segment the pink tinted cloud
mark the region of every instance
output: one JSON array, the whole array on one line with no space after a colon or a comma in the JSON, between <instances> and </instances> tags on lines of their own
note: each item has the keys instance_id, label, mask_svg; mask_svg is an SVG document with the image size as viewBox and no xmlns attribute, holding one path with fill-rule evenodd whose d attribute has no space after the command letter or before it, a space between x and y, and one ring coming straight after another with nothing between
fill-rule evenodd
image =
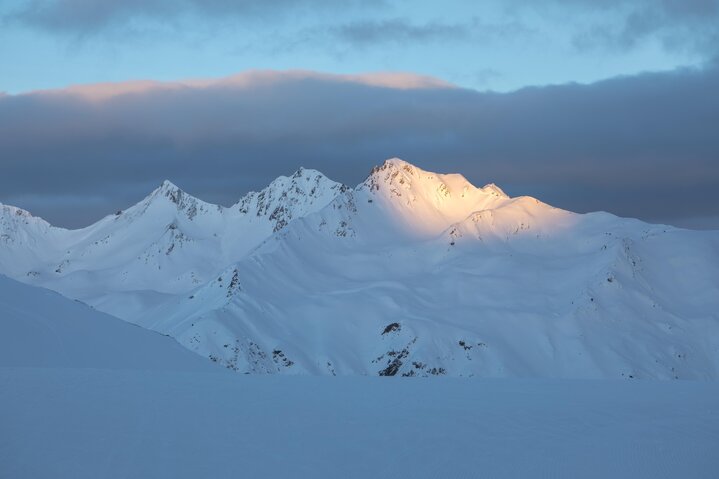
<instances>
[{"instance_id":1,"label":"pink tinted cloud","mask_svg":"<svg viewBox=\"0 0 719 479\"><path fill-rule=\"evenodd\" d=\"M240 89L245 89L303 80L319 80L331 82L356 84L374 87L401 90L414 90L444 88L457 88L453 84L434 77L404 72L375 72L355 74L333 74L302 70L249 70L232 76L215 79L194 79L162 82L164 81L141 80L75 85L58 89L33 91L26 94L53 95L68 95L81 98L93 102L99 102L123 95L143 94L160 91L168 91L195 88L230 87Z\"/></svg>"}]
</instances>

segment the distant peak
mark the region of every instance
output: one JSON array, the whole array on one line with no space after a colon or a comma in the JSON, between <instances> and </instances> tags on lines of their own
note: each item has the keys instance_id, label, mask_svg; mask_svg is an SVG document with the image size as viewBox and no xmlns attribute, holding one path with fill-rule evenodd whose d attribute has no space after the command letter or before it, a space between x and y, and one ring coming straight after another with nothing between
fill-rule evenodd
<instances>
[{"instance_id":1,"label":"distant peak","mask_svg":"<svg viewBox=\"0 0 719 479\"><path fill-rule=\"evenodd\" d=\"M169 199L174 203L179 203L185 194L183 190L169 180L165 180L150 194L149 198L160 198L164 197Z\"/></svg>"},{"instance_id":2,"label":"distant peak","mask_svg":"<svg viewBox=\"0 0 719 479\"><path fill-rule=\"evenodd\" d=\"M330 187L337 183L330 179L321 172L310 168L301 167L289 176L281 175L270 182L270 184L258 193L274 190L285 190L289 193L296 190L297 184L305 185L309 183Z\"/></svg>"},{"instance_id":3,"label":"distant peak","mask_svg":"<svg viewBox=\"0 0 719 479\"><path fill-rule=\"evenodd\" d=\"M310 169L303 167L299 167L299 169L292 174L290 178L294 179L306 177L310 177L314 176L325 177L322 173L316 170ZM282 178L281 176L277 179Z\"/></svg>"},{"instance_id":4,"label":"distant peak","mask_svg":"<svg viewBox=\"0 0 719 479\"><path fill-rule=\"evenodd\" d=\"M382 165L376 166L371 170L370 174L363 184L372 191L378 191L381 185L388 185L396 191L398 187L406 188L418 188L422 189L439 187L443 191L475 191L501 198L510 198L500 187L491 182L482 188L477 188L462 175L457 173L443 174L426 171L400 158L394 157L384 161Z\"/></svg>"},{"instance_id":5,"label":"distant peak","mask_svg":"<svg viewBox=\"0 0 719 479\"><path fill-rule=\"evenodd\" d=\"M259 217L264 217L274 224L274 231L278 231L283 228L293 219L319 210L327 205L339 194L344 192L346 188L339 183L333 181L317 170L302 167L290 176L279 176L266 187L258 192L248 192L238 203L232 207L241 213Z\"/></svg>"},{"instance_id":6,"label":"distant peak","mask_svg":"<svg viewBox=\"0 0 719 479\"><path fill-rule=\"evenodd\" d=\"M394 157L384 161L382 165L373 167L368 177L361 186L368 188L372 191L379 190L381 185L393 185L394 187L401 186L405 188L411 187L411 185L418 186L424 183L432 183L441 182L440 178L450 176L462 176L460 175L443 175L427 171L399 158ZM464 181L467 185L471 186L465 179Z\"/></svg>"},{"instance_id":7,"label":"distant peak","mask_svg":"<svg viewBox=\"0 0 719 479\"><path fill-rule=\"evenodd\" d=\"M410 173L418 169L418 168L408 162L396 157L394 157L384 161L382 165L376 166L371 170L370 175L372 175L383 171L390 170L396 170L401 169L406 171Z\"/></svg>"},{"instance_id":8,"label":"distant peak","mask_svg":"<svg viewBox=\"0 0 719 479\"><path fill-rule=\"evenodd\" d=\"M34 217L29 211L10 205L6 205L0 202L0 213L13 216L19 216L27 218Z\"/></svg>"},{"instance_id":9,"label":"distant peak","mask_svg":"<svg viewBox=\"0 0 719 479\"><path fill-rule=\"evenodd\" d=\"M167 201L173 204L179 210L184 211L188 218L191 220L196 216L199 211L208 211L211 209L221 210L223 208L218 205L211 205L200 200L185 192L169 180L166 180L147 197L143 204L145 209L151 205L158 203L162 204Z\"/></svg>"},{"instance_id":10,"label":"distant peak","mask_svg":"<svg viewBox=\"0 0 719 479\"><path fill-rule=\"evenodd\" d=\"M390 167L401 167L405 166L414 167L410 163L397 157L393 157L384 161L383 166Z\"/></svg>"},{"instance_id":11,"label":"distant peak","mask_svg":"<svg viewBox=\"0 0 719 479\"><path fill-rule=\"evenodd\" d=\"M291 179L304 178L316 178L333 183L336 183L329 178L320 171L310 168L301 167L290 176ZM286 177L281 176L276 179L279 180Z\"/></svg>"},{"instance_id":12,"label":"distant peak","mask_svg":"<svg viewBox=\"0 0 719 479\"><path fill-rule=\"evenodd\" d=\"M28 224L32 223L38 225L43 225L47 227L52 227L48 222L41 218L33 215L28 211L17 207L0 203L0 233L2 233L4 228L7 228L9 224L17 224L21 223ZM0 235L0 240L2 236Z\"/></svg>"},{"instance_id":13,"label":"distant peak","mask_svg":"<svg viewBox=\"0 0 719 479\"><path fill-rule=\"evenodd\" d=\"M176 191L180 190L181 192L180 188L170 181L166 179L162 182L160 186L156 191Z\"/></svg>"}]
</instances>

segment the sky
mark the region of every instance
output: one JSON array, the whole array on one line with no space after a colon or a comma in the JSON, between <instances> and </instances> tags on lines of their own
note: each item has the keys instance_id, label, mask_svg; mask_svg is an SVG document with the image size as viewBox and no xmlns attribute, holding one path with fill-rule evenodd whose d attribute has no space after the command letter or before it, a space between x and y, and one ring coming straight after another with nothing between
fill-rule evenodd
<instances>
[{"instance_id":1,"label":"sky","mask_svg":"<svg viewBox=\"0 0 719 479\"><path fill-rule=\"evenodd\" d=\"M719 0L516 0L494 1L166 0L3 0L0 9L0 202L17 205L60 226L79 227L139 201L166 178L206 201L233 205L246 191L260 189L280 174L290 174L300 166L318 169L334 179L352 185L361 182L373 166L395 155L430 171L463 173L474 184L497 183L511 195L531 194L553 205L580 212L599 210L691 228L719 228L719 75Z\"/></svg>"}]
</instances>

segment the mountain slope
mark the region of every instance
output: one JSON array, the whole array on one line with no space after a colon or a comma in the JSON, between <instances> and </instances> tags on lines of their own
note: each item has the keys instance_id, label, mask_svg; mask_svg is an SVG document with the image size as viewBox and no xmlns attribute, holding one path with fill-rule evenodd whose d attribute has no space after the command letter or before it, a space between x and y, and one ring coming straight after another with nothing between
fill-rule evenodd
<instances>
[{"instance_id":1,"label":"mountain slope","mask_svg":"<svg viewBox=\"0 0 719 479\"><path fill-rule=\"evenodd\" d=\"M509 198L496 187L474 188L461 177L431 174L394 159L377 169L356 189L346 191L325 208L290 225L251 254L193 293L173 298L135 319L136 323L171 334L188 347L234 370L257 373L329 374L532 376L643 378L716 378L719 374L719 339L719 287L719 232L694 232L618 218L605 213L580 215L560 210L528 197Z\"/></svg>"},{"instance_id":2,"label":"mountain slope","mask_svg":"<svg viewBox=\"0 0 719 479\"><path fill-rule=\"evenodd\" d=\"M0 275L0 367L74 368L195 371L216 371L210 362L191 353L171 338L152 332L96 311L76 301L69 300L56 293L40 288L25 285Z\"/></svg>"}]
</instances>

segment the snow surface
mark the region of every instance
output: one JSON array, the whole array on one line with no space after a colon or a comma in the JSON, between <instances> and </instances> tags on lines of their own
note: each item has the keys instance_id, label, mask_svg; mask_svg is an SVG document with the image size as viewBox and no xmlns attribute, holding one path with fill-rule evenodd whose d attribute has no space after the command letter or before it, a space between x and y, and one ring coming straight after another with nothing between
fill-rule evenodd
<instances>
[{"instance_id":1,"label":"snow surface","mask_svg":"<svg viewBox=\"0 0 719 479\"><path fill-rule=\"evenodd\" d=\"M719 231L692 231L621 218L605 213L577 214L555 208L531 197L511 198L493 183L477 189L462 176L431 173L395 158L373 169L368 178L354 189L339 185L315 171L301 169L291 177L280 177L262 192L249 194L231 208L208 205L167 182L135 206L79 231L59 230L21 210L4 206L0 215L0 271L21 281L50 288L123 319L172 336L188 348L234 371L256 373L355 375L529 377L648 379L716 379L719 375Z\"/></svg>"},{"instance_id":2,"label":"snow surface","mask_svg":"<svg viewBox=\"0 0 719 479\"><path fill-rule=\"evenodd\" d=\"M596 381L436 378L432 380L349 377L344 378L247 376L230 374L68 369L0 369L0 478L200 478L205 477L342 478L476 478L715 478L719 465L719 383L713 382Z\"/></svg>"},{"instance_id":3,"label":"snow surface","mask_svg":"<svg viewBox=\"0 0 719 479\"><path fill-rule=\"evenodd\" d=\"M185 371L217 371L210 362L188 351L171 338L136 326L92 309L85 305L44 289L25 285L0 275L0 367L85 368L95 368L129 370Z\"/></svg>"},{"instance_id":4,"label":"snow surface","mask_svg":"<svg viewBox=\"0 0 719 479\"><path fill-rule=\"evenodd\" d=\"M175 344L174 340L115 319L55 293L0 277L0 444L0 477L42 479L252 477L372 478L422 477L693 478L714 477L719 465L719 382L594 381L436 378L430 381L418 379L251 376L233 374Z\"/></svg>"},{"instance_id":5,"label":"snow surface","mask_svg":"<svg viewBox=\"0 0 719 479\"><path fill-rule=\"evenodd\" d=\"M719 465L719 382L594 381L436 378L430 381L413 378L248 376L234 374L178 346L171 338L122 322L55 293L0 277L0 444L0 478L67 479L244 477L287 478L483 477L632 478L714 477Z\"/></svg>"}]
</instances>

